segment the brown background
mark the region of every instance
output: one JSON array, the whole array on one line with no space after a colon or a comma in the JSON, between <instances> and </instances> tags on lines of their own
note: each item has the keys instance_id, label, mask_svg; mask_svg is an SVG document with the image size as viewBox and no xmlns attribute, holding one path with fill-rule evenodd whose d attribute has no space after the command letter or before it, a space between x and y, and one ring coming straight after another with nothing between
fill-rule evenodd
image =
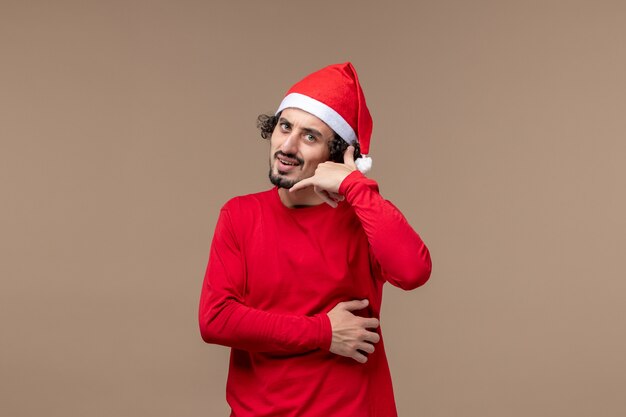
<instances>
[{"instance_id":1,"label":"brown background","mask_svg":"<svg viewBox=\"0 0 626 417\"><path fill-rule=\"evenodd\" d=\"M267 189L267 144L257 137L255 116L275 109L287 88L306 74L327 64L352 60L358 71L375 120L372 177L379 181L384 196L398 205L429 245L434 259L434 273L429 285L408 294L387 286L382 321L401 416L622 416L626 414L625 238L626 118L626 3L619 1L417 1L411 2L297 1L4 1L0 1L1 266L0 311L0 407L2 416L227 416L224 394L228 349L202 343L195 323L198 297L218 208L233 195Z\"/></svg>"}]
</instances>

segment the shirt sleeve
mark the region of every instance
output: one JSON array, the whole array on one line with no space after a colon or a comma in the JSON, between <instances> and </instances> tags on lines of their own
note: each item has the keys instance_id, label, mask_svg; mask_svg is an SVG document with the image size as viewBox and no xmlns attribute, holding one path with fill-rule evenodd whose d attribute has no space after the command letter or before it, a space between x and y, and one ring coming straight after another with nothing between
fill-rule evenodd
<instances>
[{"instance_id":1,"label":"shirt sleeve","mask_svg":"<svg viewBox=\"0 0 626 417\"><path fill-rule=\"evenodd\" d=\"M344 179L339 188L339 193L345 196L346 200L354 209L361 222L368 239L373 257L380 266L382 277L393 285L406 290L414 289L422 285L429 279L432 267L431 259L428 249L421 238L409 224L403 214L390 202L384 199L379 193L377 182L366 177L360 171L355 171Z\"/></svg>"},{"instance_id":2,"label":"shirt sleeve","mask_svg":"<svg viewBox=\"0 0 626 417\"><path fill-rule=\"evenodd\" d=\"M326 314L307 316L276 314L249 307L245 301L245 265L229 211L223 207L216 226L200 297L199 316L200 333L205 342L223 345L248 351L282 353L300 353L320 348L330 350L332 332L329 319Z\"/></svg>"}]
</instances>

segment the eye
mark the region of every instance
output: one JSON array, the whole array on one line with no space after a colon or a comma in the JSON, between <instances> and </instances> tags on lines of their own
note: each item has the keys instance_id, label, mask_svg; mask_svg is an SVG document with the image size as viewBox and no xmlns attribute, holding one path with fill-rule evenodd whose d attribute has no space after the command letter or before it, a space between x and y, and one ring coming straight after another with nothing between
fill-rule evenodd
<instances>
[{"instance_id":1,"label":"eye","mask_svg":"<svg viewBox=\"0 0 626 417\"><path fill-rule=\"evenodd\" d=\"M289 123L283 122L279 124L279 125L282 131L287 131L291 128L290 127Z\"/></svg>"},{"instance_id":2,"label":"eye","mask_svg":"<svg viewBox=\"0 0 626 417\"><path fill-rule=\"evenodd\" d=\"M317 137L311 134L306 134L305 137L306 140L310 142L315 142L317 139Z\"/></svg>"}]
</instances>

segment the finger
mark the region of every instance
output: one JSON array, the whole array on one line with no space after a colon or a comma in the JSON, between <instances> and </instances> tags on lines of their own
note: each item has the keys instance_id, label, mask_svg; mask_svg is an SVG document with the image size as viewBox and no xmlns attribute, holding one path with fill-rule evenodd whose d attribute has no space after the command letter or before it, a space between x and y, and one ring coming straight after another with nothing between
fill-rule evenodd
<instances>
[{"instance_id":1,"label":"finger","mask_svg":"<svg viewBox=\"0 0 626 417\"><path fill-rule=\"evenodd\" d=\"M380 336L378 333L372 332L368 332L363 339L366 342L372 343L374 344L379 342L380 340Z\"/></svg>"},{"instance_id":2,"label":"finger","mask_svg":"<svg viewBox=\"0 0 626 417\"><path fill-rule=\"evenodd\" d=\"M356 167L354 160L354 153L355 149L354 146L350 145L346 150L344 153L344 164L345 164L353 168L357 168Z\"/></svg>"},{"instance_id":3,"label":"finger","mask_svg":"<svg viewBox=\"0 0 626 417\"><path fill-rule=\"evenodd\" d=\"M328 194L334 201L339 202L344 200L345 198L344 196L334 192L328 192Z\"/></svg>"},{"instance_id":4,"label":"finger","mask_svg":"<svg viewBox=\"0 0 626 417\"><path fill-rule=\"evenodd\" d=\"M315 177L309 177L294 184L289 190L291 192L306 188L312 185L313 185L313 178Z\"/></svg>"},{"instance_id":5,"label":"finger","mask_svg":"<svg viewBox=\"0 0 626 417\"><path fill-rule=\"evenodd\" d=\"M344 310L351 311L355 311L360 310L366 307L369 303L370 302L366 299L362 300L356 300L343 302L341 303Z\"/></svg>"},{"instance_id":6,"label":"finger","mask_svg":"<svg viewBox=\"0 0 626 417\"><path fill-rule=\"evenodd\" d=\"M357 351L351 356L354 360L355 360L360 363L366 363L367 361L367 357Z\"/></svg>"},{"instance_id":7,"label":"finger","mask_svg":"<svg viewBox=\"0 0 626 417\"><path fill-rule=\"evenodd\" d=\"M331 207L335 208L338 206L337 202L331 199L327 194L325 190L320 189L316 186L314 186L314 190L317 195L326 203L330 205Z\"/></svg>"},{"instance_id":8,"label":"finger","mask_svg":"<svg viewBox=\"0 0 626 417\"><path fill-rule=\"evenodd\" d=\"M375 349L374 345L370 343L362 343L357 346L357 348L358 350L368 354L370 354L374 353Z\"/></svg>"},{"instance_id":9,"label":"finger","mask_svg":"<svg viewBox=\"0 0 626 417\"><path fill-rule=\"evenodd\" d=\"M378 328L380 324L378 319L374 318L364 318L363 321L363 326L368 329L374 329Z\"/></svg>"}]
</instances>

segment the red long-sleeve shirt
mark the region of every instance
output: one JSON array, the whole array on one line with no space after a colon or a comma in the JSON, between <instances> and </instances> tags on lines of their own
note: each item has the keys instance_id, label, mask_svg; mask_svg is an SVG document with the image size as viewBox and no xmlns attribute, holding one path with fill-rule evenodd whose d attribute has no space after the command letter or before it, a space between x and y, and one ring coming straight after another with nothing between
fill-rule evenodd
<instances>
[{"instance_id":1,"label":"red long-sleeve shirt","mask_svg":"<svg viewBox=\"0 0 626 417\"><path fill-rule=\"evenodd\" d=\"M338 302L366 298L370 301L367 310L357 313L366 317L380 317L383 283L387 281L403 289L413 289L423 284L430 277L431 265L429 252L419 236L395 207L380 196L376 182L355 171L342 182L339 190L346 198L336 209L325 204L293 209L285 207L280 200L277 189L235 198L224 205L217 222L200 301L199 318L201 335L205 341L232 347L227 389L227 400L235 417L347 416L358 417L384 417L397 416L389 371L382 338L365 364L329 352L332 332L327 314Z\"/></svg>"}]
</instances>

